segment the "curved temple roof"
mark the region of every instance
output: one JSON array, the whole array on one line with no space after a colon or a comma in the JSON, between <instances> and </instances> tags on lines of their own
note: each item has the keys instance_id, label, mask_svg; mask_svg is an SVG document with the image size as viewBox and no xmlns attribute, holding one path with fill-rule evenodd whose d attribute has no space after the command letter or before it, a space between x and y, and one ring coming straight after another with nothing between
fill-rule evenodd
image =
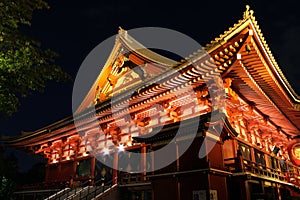
<instances>
[{"instance_id":1,"label":"curved temple roof","mask_svg":"<svg viewBox=\"0 0 300 200\"><path fill-rule=\"evenodd\" d=\"M226 31L218 37L213 40L208 44L206 46L207 51L211 52L216 49L225 44L229 40L244 29L248 27L255 31L254 35L258 41L261 49L267 58L270 65L273 69L273 73L278 77L280 84L282 84L283 85L290 96L291 100L293 100L295 104L294 108L298 108L300 103L300 97L291 86L287 79L280 68L273 55L270 49L256 20L254 15L254 11L250 10L250 6L248 5L245 7L247 8L243 15L243 19L240 20Z\"/></svg>"},{"instance_id":2,"label":"curved temple roof","mask_svg":"<svg viewBox=\"0 0 300 200\"><path fill-rule=\"evenodd\" d=\"M243 19L238 21L234 26L230 28L206 46L207 51L211 54L225 47L228 42L232 41L239 35L245 34L248 35L244 42L243 46L237 53L237 62L221 76L233 77L233 88L247 100L255 103L257 108L270 118L278 127L283 128L288 133L294 135L299 134L300 126L300 117L299 113L300 109L300 97L291 86L282 72L271 51L254 16L254 12L247 5L247 10L244 12Z\"/></svg>"},{"instance_id":3,"label":"curved temple roof","mask_svg":"<svg viewBox=\"0 0 300 200\"><path fill-rule=\"evenodd\" d=\"M126 30L120 28L118 34L116 38L115 44L101 72L94 83L92 87L83 101L76 112L78 113L89 107L94 100L97 93L101 93L102 97L101 96L100 102L110 97L112 93L116 93L120 89L124 90L132 85L128 84L128 85L125 89L123 84L119 84L124 82L124 80L118 80L119 78L122 79L124 74L126 75L125 69L120 72L119 69L124 68L131 65L135 65L132 67L139 67L145 69L148 75L153 75L161 72L168 68L175 66L178 62L151 51L141 44L128 34ZM134 84L138 83L138 80L133 80ZM101 92L96 88L100 88L103 90ZM122 87L118 88L119 85L122 85ZM130 75L134 77L138 75L136 75ZM129 77L128 73L126 77ZM95 101L94 104L98 104Z\"/></svg>"},{"instance_id":4,"label":"curved temple roof","mask_svg":"<svg viewBox=\"0 0 300 200\"><path fill-rule=\"evenodd\" d=\"M219 73L225 78L229 77L233 79L232 84L232 89L236 91L246 102L250 102L272 122L282 129L286 134L294 136L300 134L300 97L295 92L281 71L268 46L256 21L252 11L248 6L241 20L207 45L205 49L210 55L210 59L204 58L195 54L191 54L192 59L197 65L198 72L192 71L195 69L190 69L190 64L185 61L177 62L162 56L146 48L135 40L124 30L120 29L115 45L109 57L100 74L83 102L77 110L77 114L84 116L86 109L90 106L96 104L98 109L104 111L99 114L99 118L109 115L106 106L106 101L114 94L125 94L127 89L136 87L140 82L129 81L117 90L112 90L112 87L118 88L118 85L124 74L120 75L117 69L123 66L125 61L128 61L135 65L146 65L145 70L151 74L161 72L160 76L164 77L164 71L171 67L178 67L181 69L188 69L185 71L198 80L194 85L198 86L204 83L202 79L206 74ZM30 141L37 141L40 134L40 141L46 134L48 138L54 137L58 137L63 134L73 134L77 131L74 128L72 117L70 117L51 125L37 131L23 135L14 139L12 138L5 140L11 144L19 145L27 139L26 145L30 145ZM145 99L141 98L137 98L135 103L141 102ZM151 80L154 76L143 78ZM144 96L149 98L150 93ZM214 67L209 63L215 63ZM176 84L180 85L179 80Z\"/></svg>"}]
</instances>

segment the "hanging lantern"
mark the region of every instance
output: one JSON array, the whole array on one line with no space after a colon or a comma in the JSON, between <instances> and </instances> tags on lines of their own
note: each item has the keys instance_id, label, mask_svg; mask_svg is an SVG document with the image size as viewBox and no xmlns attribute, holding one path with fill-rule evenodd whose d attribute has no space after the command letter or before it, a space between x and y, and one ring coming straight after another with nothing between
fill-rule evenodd
<instances>
[{"instance_id":1,"label":"hanging lantern","mask_svg":"<svg viewBox=\"0 0 300 200\"><path fill-rule=\"evenodd\" d=\"M288 146L288 153L291 160L295 165L300 166L300 138L295 138L297 139L293 139L292 141Z\"/></svg>"}]
</instances>

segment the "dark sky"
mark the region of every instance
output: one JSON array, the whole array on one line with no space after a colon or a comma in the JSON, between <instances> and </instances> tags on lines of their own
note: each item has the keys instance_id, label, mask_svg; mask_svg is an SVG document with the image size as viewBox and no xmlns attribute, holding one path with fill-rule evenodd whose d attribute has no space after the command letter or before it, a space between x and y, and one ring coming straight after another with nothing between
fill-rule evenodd
<instances>
[{"instance_id":1,"label":"dark sky","mask_svg":"<svg viewBox=\"0 0 300 200\"><path fill-rule=\"evenodd\" d=\"M119 26L126 29L151 26L169 28L184 33L204 45L225 31L242 17L246 4L249 4L254 11L255 16L274 55L281 68L296 90L300 93L300 83L297 79L300 75L298 53L298 44L300 47L300 14L298 5L296 0L254 1L237 0L223 1L204 1L200 0L194 1L187 0L181 1L149 0L119 1L115 0L105 1L100 0L92 1L48 0L51 9L36 12L32 22L32 27L27 31L30 35L41 42L43 47L51 49L61 54L56 63L75 78L77 72L83 60L92 49L104 40L117 33ZM18 135L22 131L32 131L71 115L72 111L72 102L71 98L73 83L56 83L50 82L43 93L36 93L22 100L19 112L8 118L0 121L0 131L2 135Z\"/></svg>"}]
</instances>

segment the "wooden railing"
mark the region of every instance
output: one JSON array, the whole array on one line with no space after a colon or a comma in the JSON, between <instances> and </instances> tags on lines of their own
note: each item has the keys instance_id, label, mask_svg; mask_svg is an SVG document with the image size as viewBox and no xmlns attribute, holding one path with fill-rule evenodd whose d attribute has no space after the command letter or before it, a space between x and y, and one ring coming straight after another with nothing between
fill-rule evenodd
<instances>
[{"instance_id":1,"label":"wooden railing","mask_svg":"<svg viewBox=\"0 0 300 200\"><path fill-rule=\"evenodd\" d=\"M276 179L282 181L287 181L286 176L286 172L283 172L279 169L275 169L264 166L255 162L253 162L249 160L243 159L244 167L245 171L248 171L253 173L254 174L268 177L269 178Z\"/></svg>"},{"instance_id":2,"label":"wooden railing","mask_svg":"<svg viewBox=\"0 0 300 200\"><path fill-rule=\"evenodd\" d=\"M123 172L119 174L119 176L120 184L137 183L147 181L145 180L146 176L141 173L123 173Z\"/></svg>"},{"instance_id":3,"label":"wooden railing","mask_svg":"<svg viewBox=\"0 0 300 200\"><path fill-rule=\"evenodd\" d=\"M240 157L230 158L224 159L224 163L227 168L227 170L234 173L245 172L249 172L253 174L268 178L286 182L289 183L296 184L294 185L300 186L300 168L288 162L285 162L285 167L277 168L271 168L256 162L246 159L241 156Z\"/></svg>"},{"instance_id":4,"label":"wooden railing","mask_svg":"<svg viewBox=\"0 0 300 200\"><path fill-rule=\"evenodd\" d=\"M69 185L68 184L67 182L54 182L48 183L42 182L44 183L39 183L31 184L20 186L16 188L17 191L28 190L33 190L50 189L62 189Z\"/></svg>"}]
</instances>

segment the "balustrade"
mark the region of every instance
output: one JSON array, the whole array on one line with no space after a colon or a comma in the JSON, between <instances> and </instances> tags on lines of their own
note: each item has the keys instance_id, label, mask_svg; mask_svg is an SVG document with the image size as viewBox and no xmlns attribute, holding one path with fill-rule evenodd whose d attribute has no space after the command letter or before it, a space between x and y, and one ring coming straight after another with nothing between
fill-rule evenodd
<instances>
[{"instance_id":1,"label":"balustrade","mask_svg":"<svg viewBox=\"0 0 300 200\"><path fill-rule=\"evenodd\" d=\"M282 160L272 155L259 150L253 147L247 146L252 151L248 151L255 154L254 156L248 155L243 152L241 153L237 153L237 157L228 158L224 159L224 163L228 171L235 173L247 172L256 175L267 178L290 183L300 186L300 168L289 161ZM241 144L239 145L245 147L245 144Z\"/></svg>"}]
</instances>

